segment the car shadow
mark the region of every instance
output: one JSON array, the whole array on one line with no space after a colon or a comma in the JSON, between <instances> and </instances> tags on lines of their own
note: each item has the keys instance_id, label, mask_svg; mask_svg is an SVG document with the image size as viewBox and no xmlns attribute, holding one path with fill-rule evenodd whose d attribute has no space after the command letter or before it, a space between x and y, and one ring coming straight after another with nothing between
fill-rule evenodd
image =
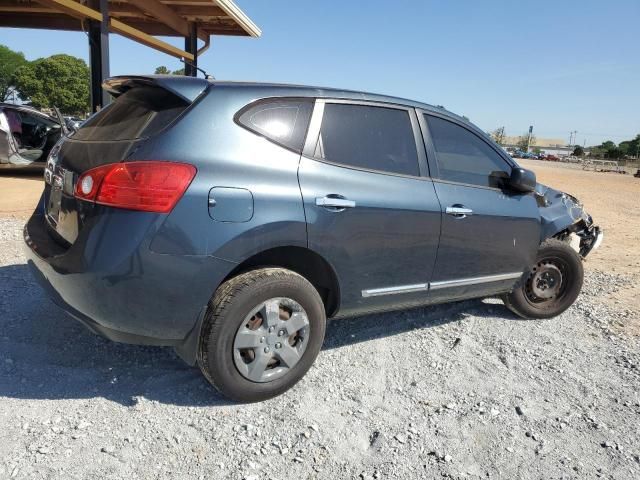
<instances>
[{"instance_id":1,"label":"car shadow","mask_svg":"<svg viewBox=\"0 0 640 480\"><path fill-rule=\"evenodd\" d=\"M0 396L21 399L76 399L102 397L132 407L152 401L183 406L217 406L229 404L204 379L197 368L186 365L170 348L128 345L111 342L92 333L53 304L32 278L27 266L21 264L0 267ZM492 306L477 300L473 300L437 306L369 315L332 321L328 325L323 349L333 349L371 340L406 333L416 329L430 328L460 320L470 313L476 316L495 316ZM516 318L504 308L504 318Z\"/></svg>"},{"instance_id":2,"label":"car shadow","mask_svg":"<svg viewBox=\"0 0 640 480\"><path fill-rule=\"evenodd\" d=\"M43 182L44 180L43 175L43 171L46 164L42 163L37 166L31 166L15 168L10 168L6 167L0 168L0 177L17 179L24 180L30 180L34 181Z\"/></svg>"}]
</instances>

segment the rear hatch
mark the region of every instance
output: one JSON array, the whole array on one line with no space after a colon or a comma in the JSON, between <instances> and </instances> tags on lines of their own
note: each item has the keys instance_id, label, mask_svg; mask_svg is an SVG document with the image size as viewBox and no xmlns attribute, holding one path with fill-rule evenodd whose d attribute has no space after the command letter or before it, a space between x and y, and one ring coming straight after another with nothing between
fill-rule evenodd
<instances>
[{"instance_id":1,"label":"rear hatch","mask_svg":"<svg viewBox=\"0 0 640 480\"><path fill-rule=\"evenodd\" d=\"M63 139L52 150L47 162L45 178L44 206L48 225L53 237L66 247L73 244L86 222L91 218L96 206L92 203L76 198L74 191L79 177L87 171L104 165L124 162L135 158L135 152L142 144L174 124L196 99L205 91L209 84L206 80L181 77L161 77L114 77L104 82L103 86L116 98L112 103L88 119L77 132Z\"/></svg>"}]
</instances>

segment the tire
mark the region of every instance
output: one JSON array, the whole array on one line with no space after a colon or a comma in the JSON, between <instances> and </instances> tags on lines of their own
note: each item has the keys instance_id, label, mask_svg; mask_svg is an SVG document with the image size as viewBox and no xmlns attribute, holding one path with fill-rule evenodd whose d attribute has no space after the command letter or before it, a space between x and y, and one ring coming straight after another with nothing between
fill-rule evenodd
<instances>
[{"instance_id":1,"label":"tire","mask_svg":"<svg viewBox=\"0 0 640 480\"><path fill-rule=\"evenodd\" d=\"M205 317L198 350L198 364L205 377L221 394L232 400L242 402L257 402L277 396L295 385L307 372L315 360L323 344L326 326L326 317L323 303L317 291L310 282L298 274L282 268L263 268L238 275L220 286L210 301ZM307 320L306 326L294 331L300 325L304 325L305 315Z\"/></svg>"},{"instance_id":2,"label":"tire","mask_svg":"<svg viewBox=\"0 0 640 480\"><path fill-rule=\"evenodd\" d=\"M525 319L544 319L554 317L560 314L570 307L576 300L582 288L584 272L580 256L565 242L555 239L549 239L542 243L538 251L535 265L531 267L513 291L503 296L504 303L512 311Z\"/></svg>"}]
</instances>

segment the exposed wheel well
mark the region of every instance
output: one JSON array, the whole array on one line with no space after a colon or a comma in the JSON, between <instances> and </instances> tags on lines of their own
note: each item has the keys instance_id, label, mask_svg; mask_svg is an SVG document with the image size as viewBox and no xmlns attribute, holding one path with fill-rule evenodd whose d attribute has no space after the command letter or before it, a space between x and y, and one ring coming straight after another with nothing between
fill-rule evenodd
<instances>
[{"instance_id":1,"label":"exposed wheel well","mask_svg":"<svg viewBox=\"0 0 640 480\"><path fill-rule=\"evenodd\" d=\"M334 270L328 262L318 254L306 248L291 246L270 249L259 253L245 260L230 272L224 280L225 281L247 271L262 267L279 267L291 270L303 276L315 287L323 301L327 317L333 316L338 311L340 295L338 280Z\"/></svg>"}]
</instances>

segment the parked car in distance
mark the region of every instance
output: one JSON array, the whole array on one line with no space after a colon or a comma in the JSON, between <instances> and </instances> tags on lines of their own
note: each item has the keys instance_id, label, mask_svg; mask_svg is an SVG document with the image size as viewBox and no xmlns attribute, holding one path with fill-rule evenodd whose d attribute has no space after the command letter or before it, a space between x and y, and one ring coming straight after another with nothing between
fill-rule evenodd
<instances>
[{"instance_id":1,"label":"parked car in distance","mask_svg":"<svg viewBox=\"0 0 640 480\"><path fill-rule=\"evenodd\" d=\"M58 119L43 113L32 107L4 103L0 103L0 168L25 168L34 167L43 168L49 152L59 139L62 134L63 130Z\"/></svg>"},{"instance_id":2,"label":"parked car in distance","mask_svg":"<svg viewBox=\"0 0 640 480\"><path fill-rule=\"evenodd\" d=\"M544 159L548 161L560 161L560 158L557 156L552 154L549 154L545 155Z\"/></svg>"},{"instance_id":3,"label":"parked car in distance","mask_svg":"<svg viewBox=\"0 0 640 480\"><path fill-rule=\"evenodd\" d=\"M186 363L199 365L205 377L229 399L256 402L285 392L306 374L322 347L327 319L489 296L501 296L508 308L525 318L548 318L560 314L575 301L583 282L582 259L602 242L602 234L576 198L536 183L534 173L520 167L478 127L442 108L387 96L325 88L228 82L174 76L114 77L103 84L116 101L86 121L73 136L62 139L49 153L41 202L24 229L28 265L55 302L95 332L120 342L173 346Z\"/></svg>"}]
</instances>

